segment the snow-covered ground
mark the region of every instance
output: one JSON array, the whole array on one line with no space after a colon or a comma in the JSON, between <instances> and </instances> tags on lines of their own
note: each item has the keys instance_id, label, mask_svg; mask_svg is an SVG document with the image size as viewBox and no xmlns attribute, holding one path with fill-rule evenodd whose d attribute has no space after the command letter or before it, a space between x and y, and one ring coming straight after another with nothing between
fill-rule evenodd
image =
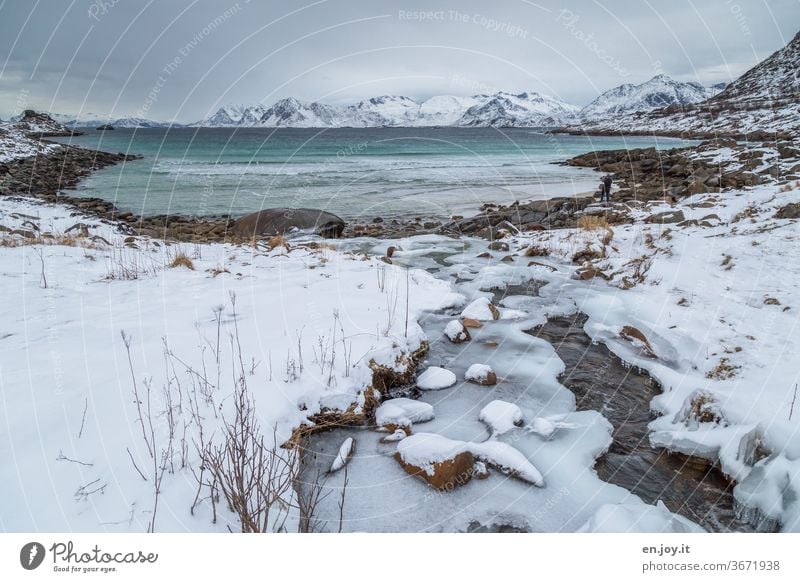
<instances>
[{"instance_id":1,"label":"snow-covered ground","mask_svg":"<svg viewBox=\"0 0 800 582\"><path fill-rule=\"evenodd\" d=\"M13 127L9 124L0 124L0 163L5 163L38 155L51 153L62 146L54 144L45 144L33 139L28 138L22 130ZM35 128L33 131L39 130L39 128Z\"/></svg>"},{"instance_id":2,"label":"snow-covered ground","mask_svg":"<svg viewBox=\"0 0 800 582\"><path fill-rule=\"evenodd\" d=\"M190 510L198 490L198 446L221 439L222 419L232 420L233 390L242 375L255 402L257 418L269 449L288 440L293 430L320 409L358 411L372 382L371 362L402 370L404 355L418 349L425 337L416 319L424 311L462 304L462 297L424 271L400 269L357 253L341 252L326 244L279 246L274 250L226 245L170 245L145 239L127 239L95 220L72 214L69 208L7 198L0 201L0 239L0 283L2 290L0 445L0 529L6 531L145 531L154 519L156 531L239 530L235 517L220 502L215 525L206 491L191 516ZM157 513L153 518L155 480L163 470ZM191 266L168 266L184 254ZM130 345L130 363L122 333ZM291 529L295 514L285 524Z\"/></svg>"},{"instance_id":3,"label":"snow-covered ground","mask_svg":"<svg viewBox=\"0 0 800 582\"><path fill-rule=\"evenodd\" d=\"M590 316L585 328L594 341L603 342L624 360L647 371L660 382L665 392L650 404L659 417L651 423L651 444L718 462L723 472L740 484L735 490L737 502L757 507L769 520L781 522L784 531L800 531L800 404L795 401L800 374L798 327L800 320L800 271L795 258L800 237L800 225L796 220L775 218L777 210L798 200L800 184L758 187L742 191L692 196L676 206L654 204L632 210L635 224L613 227L613 238L605 245L608 231L565 230L516 236L511 246L521 257L528 246L547 249L555 273L542 268L538 278L549 283L540 290L539 314L546 317L580 310ZM588 245L601 250L592 263L604 275L585 281L575 279L571 256ZM686 224L647 224L643 220L654 213L678 209L684 213ZM483 268L477 277L502 278L496 266Z\"/></svg>"}]
</instances>

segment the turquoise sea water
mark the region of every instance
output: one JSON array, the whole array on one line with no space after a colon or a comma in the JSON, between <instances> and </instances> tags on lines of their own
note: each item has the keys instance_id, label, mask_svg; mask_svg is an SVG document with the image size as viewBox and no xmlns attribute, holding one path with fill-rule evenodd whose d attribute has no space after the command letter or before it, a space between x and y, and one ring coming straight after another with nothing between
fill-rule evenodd
<instances>
[{"instance_id":1,"label":"turquoise sea water","mask_svg":"<svg viewBox=\"0 0 800 582\"><path fill-rule=\"evenodd\" d=\"M600 176L590 170L564 167L550 163L594 150L645 147L674 147L688 143L677 139L642 137L591 137L546 134L530 129L451 128L296 129L209 129L180 128L101 131L88 130L85 135L59 140L81 146L143 155L145 159L100 170L81 185L80 194L113 200L121 209L143 214L240 215L270 207L316 207L348 217L470 214L485 202L509 203L519 200L575 194L595 190Z\"/></svg>"}]
</instances>

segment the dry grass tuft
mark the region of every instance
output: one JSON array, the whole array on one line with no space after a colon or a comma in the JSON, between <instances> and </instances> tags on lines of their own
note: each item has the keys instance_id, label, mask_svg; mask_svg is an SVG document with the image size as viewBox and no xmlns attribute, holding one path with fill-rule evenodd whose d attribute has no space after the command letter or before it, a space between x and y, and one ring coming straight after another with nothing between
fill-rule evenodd
<instances>
[{"instance_id":1,"label":"dry grass tuft","mask_svg":"<svg viewBox=\"0 0 800 582\"><path fill-rule=\"evenodd\" d=\"M172 261L169 266L170 268L185 267L191 270L194 270L194 265L192 260L183 252L179 252Z\"/></svg>"},{"instance_id":2,"label":"dry grass tuft","mask_svg":"<svg viewBox=\"0 0 800 582\"><path fill-rule=\"evenodd\" d=\"M289 245L285 238L281 234L273 237L268 240L267 244L270 249L275 249L281 246L288 250L289 250Z\"/></svg>"},{"instance_id":3,"label":"dry grass tuft","mask_svg":"<svg viewBox=\"0 0 800 582\"><path fill-rule=\"evenodd\" d=\"M607 229L609 225L605 216L595 215L586 215L579 217L577 222L578 228L585 230L590 230Z\"/></svg>"},{"instance_id":4,"label":"dry grass tuft","mask_svg":"<svg viewBox=\"0 0 800 582\"><path fill-rule=\"evenodd\" d=\"M706 373L706 378L716 380L728 380L734 378L737 374L739 367L731 364L728 358L722 357L716 367Z\"/></svg>"}]
</instances>

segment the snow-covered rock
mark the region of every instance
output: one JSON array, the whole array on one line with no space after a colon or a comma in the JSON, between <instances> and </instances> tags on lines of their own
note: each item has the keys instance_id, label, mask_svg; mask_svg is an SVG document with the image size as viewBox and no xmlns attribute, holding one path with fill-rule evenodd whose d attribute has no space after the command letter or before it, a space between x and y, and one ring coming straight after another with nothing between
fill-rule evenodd
<instances>
[{"instance_id":1,"label":"snow-covered rock","mask_svg":"<svg viewBox=\"0 0 800 582\"><path fill-rule=\"evenodd\" d=\"M470 340L470 334L461 322L457 320L453 320L446 325L444 330L444 334L452 343L462 343Z\"/></svg>"},{"instance_id":2,"label":"snow-covered rock","mask_svg":"<svg viewBox=\"0 0 800 582\"><path fill-rule=\"evenodd\" d=\"M440 435L427 433L419 433L408 437L400 441L397 447L395 458L408 473L422 478L434 488L445 491L451 490L457 486L465 484L471 480L474 462L474 456L468 449L468 443L447 438Z\"/></svg>"},{"instance_id":3,"label":"snow-covered rock","mask_svg":"<svg viewBox=\"0 0 800 582\"><path fill-rule=\"evenodd\" d=\"M433 406L427 403L407 398L397 398L387 401L380 405L375 412L376 426L389 429L393 431L397 428L404 427L410 427L416 423L420 423L432 420L435 416Z\"/></svg>"},{"instance_id":4,"label":"snow-covered rock","mask_svg":"<svg viewBox=\"0 0 800 582\"><path fill-rule=\"evenodd\" d=\"M495 373L489 365L475 363L471 365L465 373L465 379L471 382L487 386L496 384L497 378Z\"/></svg>"},{"instance_id":5,"label":"snow-covered rock","mask_svg":"<svg viewBox=\"0 0 800 582\"><path fill-rule=\"evenodd\" d=\"M457 382L457 377L452 371L439 367L431 366L418 376L416 384L421 390L438 390L451 387Z\"/></svg>"},{"instance_id":6,"label":"snow-covered rock","mask_svg":"<svg viewBox=\"0 0 800 582\"><path fill-rule=\"evenodd\" d=\"M461 315L463 318L481 321L488 321L500 319L500 312L491 302L488 298L482 297L475 300L471 303L462 311Z\"/></svg>"},{"instance_id":7,"label":"snow-covered rock","mask_svg":"<svg viewBox=\"0 0 800 582\"><path fill-rule=\"evenodd\" d=\"M469 443L468 448L478 459L498 469L505 474L522 480L541 488L545 485L545 481L540 471L518 450L507 443L495 440L489 440L481 443Z\"/></svg>"},{"instance_id":8,"label":"snow-covered rock","mask_svg":"<svg viewBox=\"0 0 800 582\"><path fill-rule=\"evenodd\" d=\"M499 435L523 425L523 415L521 410L518 405L501 400L495 400L486 404L479 414L479 420L485 423L493 435Z\"/></svg>"},{"instance_id":9,"label":"snow-covered rock","mask_svg":"<svg viewBox=\"0 0 800 582\"><path fill-rule=\"evenodd\" d=\"M403 439L397 446L396 458L409 473L421 476L431 485L440 489L450 489L457 485L463 485L470 480L475 469L474 462L476 458L508 475L542 488L545 482L541 473L520 451L506 443L494 440L479 443L454 440L437 434L419 433ZM484 473L486 468L479 468Z\"/></svg>"}]
</instances>

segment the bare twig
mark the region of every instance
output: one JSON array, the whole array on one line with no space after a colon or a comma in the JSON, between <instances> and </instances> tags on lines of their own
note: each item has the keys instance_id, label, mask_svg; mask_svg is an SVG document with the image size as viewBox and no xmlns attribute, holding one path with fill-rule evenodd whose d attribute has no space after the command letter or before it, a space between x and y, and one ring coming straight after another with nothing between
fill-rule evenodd
<instances>
[{"instance_id":1,"label":"bare twig","mask_svg":"<svg viewBox=\"0 0 800 582\"><path fill-rule=\"evenodd\" d=\"M48 287L45 271L45 264L42 251L38 247L33 247L34 252L39 256L41 264L41 268L40 285L42 288L47 289Z\"/></svg>"},{"instance_id":2,"label":"bare twig","mask_svg":"<svg viewBox=\"0 0 800 582\"><path fill-rule=\"evenodd\" d=\"M136 470L145 482L146 481L148 480L147 478L139 468L136 463L129 448L126 447L126 450L133 465Z\"/></svg>"},{"instance_id":3,"label":"bare twig","mask_svg":"<svg viewBox=\"0 0 800 582\"><path fill-rule=\"evenodd\" d=\"M70 458L65 456L61 450L59 456L55 459L58 461L66 461L74 463L85 466L92 467L94 463L89 463Z\"/></svg>"},{"instance_id":4,"label":"bare twig","mask_svg":"<svg viewBox=\"0 0 800 582\"><path fill-rule=\"evenodd\" d=\"M86 414L88 409L88 397L86 397L85 400L85 405L83 411L81 424L78 436L79 440L81 438L85 423Z\"/></svg>"}]
</instances>

